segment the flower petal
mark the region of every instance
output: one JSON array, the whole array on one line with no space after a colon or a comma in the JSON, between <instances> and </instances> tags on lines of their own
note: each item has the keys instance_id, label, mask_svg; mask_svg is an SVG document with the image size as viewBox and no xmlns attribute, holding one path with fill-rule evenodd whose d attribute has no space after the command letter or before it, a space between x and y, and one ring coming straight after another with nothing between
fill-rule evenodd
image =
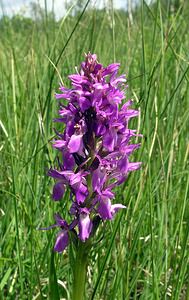
<instances>
[{"instance_id":1,"label":"flower petal","mask_svg":"<svg viewBox=\"0 0 189 300\"><path fill-rule=\"evenodd\" d=\"M77 203L79 204L84 202L88 194L88 190L86 186L82 184L80 184L80 185L77 189L75 193Z\"/></svg>"},{"instance_id":2,"label":"flower petal","mask_svg":"<svg viewBox=\"0 0 189 300\"><path fill-rule=\"evenodd\" d=\"M114 214L120 210L121 209L125 208L127 207L121 204L115 204L111 206L111 212L114 217Z\"/></svg>"},{"instance_id":3,"label":"flower petal","mask_svg":"<svg viewBox=\"0 0 189 300\"><path fill-rule=\"evenodd\" d=\"M68 229L68 225L66 221L63 219L62 218L60 215L60 213L59 215L58 213L54 215L54 217L56 221L56 225L62 227L60 228L65 227L63 228Z\"/></svg>"},{"instance_id":4,"label":"flower petal","mask_svg":"<svg viewBox=\"0 0 189 300\"><path fill-rule=\"evenodd\" d=\"M68 246L69 240L68 232L65 230L62 231L58 234L54 248L54 251L59 252L63 252L66 247Z\"/></svg>"},{"instance_id":5,"label":"flower petal","mask_svg":"<svg viewBox=\"0 0 189 300\"><path fill-rule=\"evenodd\" d=\"M103 139L103 146L109 151L113 151L114 149L115 144L117 139L117 135L115 130L113 129L109 130L106 130L108 131L104 134Z\"/></svg>"},{"instance_id":6,"label":"flower petal","mask_svg":"<svg viewBox=\"0 0 189 300\"><path fill-rule=\"evenodd\" d=\"M92 181L93 191L96 191L100 193L101 190L103 186L105 181L106 181L106 177L107 178L105 169L103 170L100 169L100 167L94 171L92 175Z\"/></svg>"},{"instance_id":7,"label":"flower petal","mask_svg":"<svg viewBox=\"0 0 189 300\"><path fill-rule=\"evenodd\" d=\"M114 63L112 64L111 64L104 69L103 72L103 76L109 75L115 72L117 73L118 70L120 65L119 63Z\"/></svg>"},{"instance_id":8,"label":"flower petal","mask_svg":"<svg viewBox=\"0 0 189 300\"><path fill-rule=\"evenodd\" d=\"M64 152L63 153L63 164L65 169L69 170L73 170L73 169L75 165L75 161L72 153L71 155L70 153L66 151Z\"/></svg>"},{"instance_id":9,"label":"flower petal","mask_svg":"<svg viewBox=\"0 0 189 300\"><path fill-rule=\"evenodd\" d=\"M83 241L84 241L89 238L92 228L92 222L89 216L89 214L81 213L79 218L79 222L78 227L79 225L79 238Z\"/></svg>"},{"instance_id":10,"label":"flower petal","mask_svg":"<svg viewBox=\"0 0 189 300\"><path fill-rule=\"evenodd\" d=\"M66 143L66 141L62 140L57 140L53 143L53 147L59 149L65 147Z\"/></svg>"},{"instance_id":11,"label":"flower petal","mask_svg":"<svg viewBox=\"0 0 189 300\"><path fill-rule=\"evenodd\" d=\"M112 219L111 204L111 202L109 198L101 196L100 198L100 202L98 208L98 212L102 219L104 220L108 219Z\"/></svg>"},{"instance_id":12,"label":"flower petal","mask_svg":"<svg viewBox=\"0 0 189 300\"><path fill-rule=\"evenodd\" d=\"M78 101L82 112L83 112L88 109L89 109L91 105L90 101L86 98L84 97L80 97Z\"/></svg>"},{"instance_id":13,"label":"flower petal","mask_svg":"<svg viewBox=\"0 0 189 300\"><path fill-rule=\"evenodd\" d=\"M134 171L140 169L142 162L137 162L135 163L129 163L128 167L128 171Z\"/></svg>"},{"instance_id":14,"label":"flower petal","mask_svg":"<svg viewBox=\"0 0 189 300\"><path fill-rule=\"evenodd\" d=\"M55 184L53 188L53 192L52 196L53 200L58 201L63 197L65 191L65 187L63 183L61 182L59 182Z\"/></svg>"},{"instance_id":15,"label":"flower petal","mask_svg":"<svg viewBox=\"0 0 189 300\"><path fill-rule=\"evenodd\" d=\"M77 135L73 134L70 139L69 143L68 144L68 148L70 153L80 152L82 149L80 148L83 148L83 139L82 141L83 135Z\"/></svg>"},{"instance_id":16,"label":"flower petal","mask_svg":"<svg viewBox=\"0 0 189 300\"><path fill-rule=\"evenodd\" d=\"M129 164L127 156L126 155L124 156L119 160L118 165L118 171L119 169L121 173L126 173L128 169L128 164Z\"/></svg>"}]
</instances>

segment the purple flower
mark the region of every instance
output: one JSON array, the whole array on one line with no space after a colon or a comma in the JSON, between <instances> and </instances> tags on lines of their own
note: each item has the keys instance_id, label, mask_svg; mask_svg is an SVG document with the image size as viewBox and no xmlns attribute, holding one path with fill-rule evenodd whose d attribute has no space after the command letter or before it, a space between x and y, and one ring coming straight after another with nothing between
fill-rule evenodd
<instances>
[{"instance_id":1,"label":"purple flower","mask_svg":"<svg viewBox=\"0 0 189 300\"><path fill-rule=\"evenodd\" d=\"M55 251L58 252L63 252L64 249L68 246L69 240L68 232L66 230L62 230L62 231L58 233L58 234L54 248Z\"/></svg>"},{"instance_id":2,"label":"purple flower","mask_svg":"<svg viewBox=\"0 0 189 300\"><path fill-rule=\"evenodd\" d=\"M78 224L79 230L79 238L83 241L84 241L89 238L92 228L92 222L90 218L90 214L89 210L85 208L85 209L82 210L79 215L79 220Z\"/></svg>"},{"instance_id":3,"label":"purple flower","mask_svg":"<svg viewBox=\"0 0 189 300\"><path fill-rule=\"evenodd\" d=\"M54 185L53 190L53 196L52 194L53 200L57 201L61 199L63 197L65 190L65 186L61 181L59 182L58 182Z\"/></svg>"},{"instance_id":4,"label":"purple flower","mask_svg":"<svg viewBox=\"0 0 189 300\"><path fill-rule=\"evenodd\" d=\"M66 189L69 189L71 206L70 211L73 220L69 226L59 215L56 215L56 224L51 227L60 227L61 231L58 234L54 250L61 253L67 246L70 240L70 231L74 231L79 239L84 242L88 239L93 231L93 224L97 218L104 220L112 220L114 215L121 209L126 207L122 204L113 204L114 196L113 188L121 184L127 179L128 173L140 169L141 162L130 162L130 157L133 152L140 147L140 144L133 144L133 139L138 135L135 130L129 129L129 120L134 117L138 116L138 110L129 109L133 102L130 100L123 104L125 83L125 75L117 76L120 64L114 63L106 67L98 63L96 54L89 53L81 64L80 72L69 76L72 87L69 89L60 85L60 93L55 95L59 105L59 118L55 118L55 122L64 123L62 132L57 134L57 138L53 143L53 147L57 149L60 153L57 169L49 169L48 175L55 179L55 183L52 195L53 200L60 201L63 197ZM67 105L62 103L62 99L66 99Z\"/></svg>"}]
</instances>

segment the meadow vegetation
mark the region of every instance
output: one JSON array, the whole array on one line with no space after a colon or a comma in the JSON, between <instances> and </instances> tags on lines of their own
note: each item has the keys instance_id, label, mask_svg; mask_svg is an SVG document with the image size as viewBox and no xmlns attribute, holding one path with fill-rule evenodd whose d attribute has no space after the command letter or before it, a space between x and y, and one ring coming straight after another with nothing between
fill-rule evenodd
<instances>
[{"instance_id":1,"label":"meadow vegetation","mask_svg":"<svg viewBox=\"0 0 189 300\"><path fill-rule=\"evenodd\" d=\"M57 230L40 231L36 228L46 227L54 223L53 213L60 211L65 219L69 206L68 193L60 203L54 203L51 198L53 180L46 176L47 171L54 163L57 153L52 148L53 128L59 126L52 121L57 115L57 103L53 95L57 91L61 80L68 85L67 75L73 73L82 60L85 52L97 53L100 61L105 65L115 62L121 62L121 73L126 73L129 84L125 98L134 100L134 107L141 110L140 118L132 123L144 135L141 148L133 155L133 160L143 162L142 170L132 173L124 185L117 189L115 202L125 204L128 208L118 213L113 222L105 222L94 240L93 250L90 254L90 263L88 271L87 299L119 300L132 299L150 300L155 299L189 299L189 222L188 192L189 182L189 71L189 33L188 29L189 7L186 1L176 1L179 5L173 5L172 1L157 1L151 6L142 1L133 12L133 24L129 20L127 12L112 9L111 1L108 9L99 10L94 7L87 8L89 0L83 8L74 12L74 7L59 21L55 20L53 14L44 10L32 19L17 15L11 18L3 16L0 21L0 153L1 161L0 184L0 219L1 225L0 238L1 244L0 273L0 299L70 299L72 280L71 266L73 262L73 250L71 246L61 255L51 254Z\"/></svg>"}]
</instances>

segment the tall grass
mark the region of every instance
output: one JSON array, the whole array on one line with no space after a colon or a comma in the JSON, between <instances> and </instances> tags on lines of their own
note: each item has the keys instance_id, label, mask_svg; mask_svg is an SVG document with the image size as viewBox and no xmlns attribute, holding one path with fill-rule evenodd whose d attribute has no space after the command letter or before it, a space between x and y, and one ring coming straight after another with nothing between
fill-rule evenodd
<instances>
[{"instance_id":1,"label":"tall grass","mask_svg":"<svg viewBox=\"0 0 189 300\"><path fill-rule=\"evenodd\" d=\"M70 299L72 280L71 266L73 262L73 251L72 247L61 255L51 254L56 231L41 232L35 229L54 223L53 214L58 211L66 218L69 205L68 194L61 203L53 203L51 199L52 181L46 175L46 171L54 162L57 151L52 151L50 142L54 135L52 119L57 115L57 105L53 95L61 79L67 85L67 75L75 71L74 67L82 61L84 52L95 52L105 66L113 61L121 62L122 71L127 74L129 87L127 93L127 98L133 98L141 113L137 126L143 134L142 146L133 159L143 161L142 169L129 177L125 185L117 190L117 200L125 204L128 208L117 215L114 221L103 223L101 234L97 237L90 255L90 264L88 271L87 299L119 300L124 299L189 299L189 274L188 266L189 237L188 208L189 166L189 97L188 58L189 36L188 27L189 7L184 4L175 13L171 9L169 0L165 6L159 1L154 5L149 7L144 0L134 14L132 26L124 12L114 10L111 1L110 11L84 10L76 17L70 17L68 13L62 22L57 23L47 18L41 21L31 23L28 28L20 26L18 31L13 22L9 22L5 19L1 29L0 42L0 96L1 100L0 113L0 143L1 165L0 180L1 256L0 299Z\"/></svg>"}]
</instances>

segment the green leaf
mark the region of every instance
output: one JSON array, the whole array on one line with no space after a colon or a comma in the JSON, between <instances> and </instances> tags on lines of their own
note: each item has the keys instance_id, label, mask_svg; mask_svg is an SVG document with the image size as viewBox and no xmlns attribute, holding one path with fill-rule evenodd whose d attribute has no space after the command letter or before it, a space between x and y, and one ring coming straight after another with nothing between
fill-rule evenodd
<instances>
[{"instance_id":1,"label":"green leaf","mask_svg":"<svg viewBox=\"0 0 189 300\"><path fill-rule=\"evenodd\" d=\"M49 281L49 300L60 300L58 285L56 273L54 261L54 251L52 251L51 255L50 264Z\"/></svg>"},{"instance_id":2,"label":"green leaf","mask_svg":"<svg viewBox=\"0 0 189 300\"><path fill-rule=\"evenodd\" d=\"M12 270L13 269L9 268L2 279L0 285L0 290L2 290L6 284L10 276Z\"/></svg>"}]
</instances>

